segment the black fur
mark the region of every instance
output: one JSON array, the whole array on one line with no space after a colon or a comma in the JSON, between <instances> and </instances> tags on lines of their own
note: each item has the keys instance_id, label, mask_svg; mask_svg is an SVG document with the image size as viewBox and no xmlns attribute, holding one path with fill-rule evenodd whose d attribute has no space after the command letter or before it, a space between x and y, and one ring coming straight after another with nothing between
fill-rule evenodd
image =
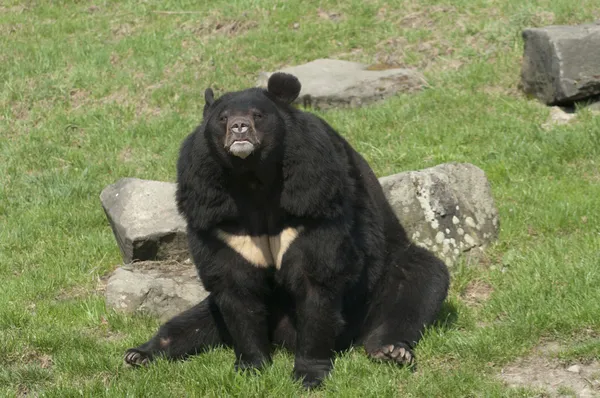
<instances>
[{"instance_id":1,"label":"black fur","mask_svg":"<svg viewBox=\"0 0 600 398\"><path fill-rule=\"evenodd\" d=\"M236 353L236 369L258 368L271 362L272 347L283 346L295 352L294 376L310 387L318 385L331 370L333 353L355 344L364 345L366 352L374 358L391 360L401 364L412 363L414 345L418 342L425 327L433 322L447 294L449 276L445 264L428 251L412 244L387 201L376 177L365 160L331 127L319 117L296 109L290 105L300 92L300 84L294 76L276 73L269 81L268 90L255 88L226 94L215 100L211 90L207 89L203 123L183 142L178 163L177 205L188 222L189 247L203 284L210 293L207 299L165 323L151 340L125 354L129 364L143 364L160 354L169 358L181 358L218 345L232 346ZM284 255L280 268L256 267L214 236L217 228L231 233L256 236L277 234L287 227L304 228ZM257 149L244 159L231 155L224 146L227 116L245 116L256 133Z\"/></svg>"}]
</instances>

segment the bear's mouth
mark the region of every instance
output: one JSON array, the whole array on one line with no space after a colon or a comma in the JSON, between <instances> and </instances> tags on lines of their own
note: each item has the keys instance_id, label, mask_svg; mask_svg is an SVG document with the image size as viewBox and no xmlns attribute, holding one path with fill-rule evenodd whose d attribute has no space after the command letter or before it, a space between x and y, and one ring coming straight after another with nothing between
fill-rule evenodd
<instances>
[{"instance_id":1,"label":"bear's mouth","mask_svg":"<svg viewBox=\"0 0 600 398\"><path fill-rule=\"evenodd\" d=\"M248 156L254 151L255 147L249 140L236 140L228 148L230 153L235 156L244 159Z\"/></svg>"}]
</instances>

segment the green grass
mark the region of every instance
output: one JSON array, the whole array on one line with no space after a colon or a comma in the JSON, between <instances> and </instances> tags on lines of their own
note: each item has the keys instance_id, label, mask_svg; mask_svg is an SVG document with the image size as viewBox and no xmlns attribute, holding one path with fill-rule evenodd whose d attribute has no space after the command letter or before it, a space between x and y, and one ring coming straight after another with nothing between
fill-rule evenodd
<instances>
[{"instance_id":1,"label":"green grass","mask_svg":"<svg viewBox=\"0 0 600 398\"><path fill-rule=\"evenodd\" d=\"M379 176L453 161L474 163L487 173L500 214L501 234L484 265L455 265L448 314L456 318L428 330L417 350L420 370L415 374L386 365L372 364L359 348L339 357L331 379L314 396L417 396L421 397L534 396L534 390L508 390L495 377L503 365L527 353L542 340L557 340L567 348L562 358L599 359L600 319L600 118L584 111L574 123L547 131L540 128L549 110L518 92L522 27L593 21L600 17L597 0L456 0L451 7L434 0L394 1L373 0L317 1L214 0L210 2L99 1L9 2L0 2L0 276L0 395L42 394L49 396L310 396L290 380L292 357L279 352L272 366L257 377L234 374L231 350L217 350L182 363L158 362L147 369L131 370L122 365L123 350L148 338L159 324L155 319L125 316L105 308L100 279L119 265L120 254L97 197L103 187L124 176L173 181L179 143L200 121L204 89L210 85L219 92L253 86L257 73L328 56L368 63L387 62L423 70L431 87L417 95L400 95L362 109L321 112L368 159ZM489 299L475 306L462 297L472 280L484 281L493 291ZM341 14L335 21L319 16L318 9ZM173 14L159 11L192 11Z\"/></svg>"}]
</instances>

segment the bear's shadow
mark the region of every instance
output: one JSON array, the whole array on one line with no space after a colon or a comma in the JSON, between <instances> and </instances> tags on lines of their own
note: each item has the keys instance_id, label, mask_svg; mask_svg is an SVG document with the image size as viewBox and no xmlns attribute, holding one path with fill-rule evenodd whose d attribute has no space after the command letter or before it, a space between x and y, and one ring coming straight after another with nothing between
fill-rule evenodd
<instances>
[{"instance_id":1,"label":"bear's shadow","mask_svg":"<svg viewBox=\"0 0 600 398\"><path fill-rule=\"evenodd\" d=\"M456 329L455 325L456 325L458 318L458 312L457 308L455 304L447 301L445 301L442 306L434 322L431 327L439 330L446 331Z\"/></svg>"}]
</instances>

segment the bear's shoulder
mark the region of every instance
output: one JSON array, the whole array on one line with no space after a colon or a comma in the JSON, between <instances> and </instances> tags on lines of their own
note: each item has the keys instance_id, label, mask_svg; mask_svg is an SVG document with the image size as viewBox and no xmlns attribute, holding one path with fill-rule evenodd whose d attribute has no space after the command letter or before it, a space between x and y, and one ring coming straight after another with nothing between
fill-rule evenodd
<instances>
[{"instance_id":1,"label":"bear's shoulder","mask_svg":"<svg viewBox=\"0 0 600 398\"><path fill-rule=\"evenodd\" d=\"M225 188L224 181L224 171L218 164L210 152L210 146L203 137L203 126L199 126L196 130L185 138L180 148L180 153L177 163L177 179L176 202L179 212L184 215L190 227L199 230L208 230L214 225L224 220L233 218L237 212L236 204Z\"/></svg>"},{"instance_id":2,"label":"bear's shoulder","mask_svg":"<svg viewBox=\"0 0 600 398\"><path fill-rule=\"evenodd\" d=\"M301 217L334 219L342 216L349 210L348 202L352 196L353 190L353 183L351 177L351 165L350 153L351 149L344 139L326 122L315 115L301 111L295 111L285 134L284 154L282 163L283 173L283 191L281 197L281 204L284 209L293 214Z\"/></svg>"}]
</instances>

